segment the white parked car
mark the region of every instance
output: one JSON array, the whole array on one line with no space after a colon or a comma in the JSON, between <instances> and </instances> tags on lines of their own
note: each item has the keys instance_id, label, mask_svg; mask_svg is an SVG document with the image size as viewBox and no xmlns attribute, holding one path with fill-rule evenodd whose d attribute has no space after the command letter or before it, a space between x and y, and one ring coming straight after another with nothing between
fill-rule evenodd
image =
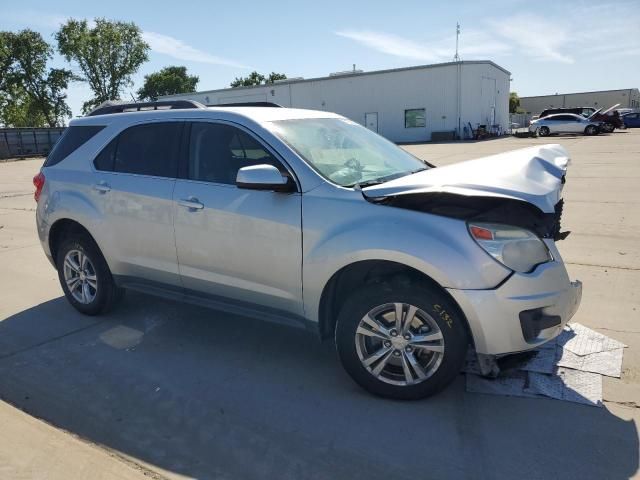
<instances>
[{"instance_id":1,"label":"white parked car","mask_svg":"<svg viewBox=\"0 0 640 480\"><path fill-rule=\"evenodd\" d=\"M576 114L565 113L551 115L531 121L529 131L543 137L553 134L573 134L596 135L600 132L601 122L595 121L590 118L586 118Z\"/></svg>"}]
</instances>

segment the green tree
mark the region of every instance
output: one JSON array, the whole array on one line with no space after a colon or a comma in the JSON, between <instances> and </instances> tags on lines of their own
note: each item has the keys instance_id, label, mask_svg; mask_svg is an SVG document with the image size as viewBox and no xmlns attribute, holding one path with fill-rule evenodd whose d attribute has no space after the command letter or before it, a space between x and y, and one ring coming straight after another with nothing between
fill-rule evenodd
<instances>
[{"instance_id":1,"label":"green tree","mask_svg":"<svg viewBox=\"0 0 640 480\"><path fill-rule=\"evenodd\" d=\"M139 98L143 100L150 100L155 101L159 96L195 92L199 77L188 75L186 67L182 66L170 66L145 76L143 86L137 92Z\"/></svg>"},{"instance_id":2,"label":"green tree","mask_svg":"<svg viewBox=\"0 0 640 480\"><path fill-rule=\"evenodd\" d=\"M0 32L0 119L5 125L20 126L60 126L72 114L66 102L66 89L73 76L70 71L63 69L47 68L48 61L52 58L53 50L40 34L31 30L26 29L16 33L12 32Z\"/></svg>"},{"instance_id":3,"label":"green tree","mask_svg":"<svg viewBox=\"0 0 640 480\"><path fill-rule=\"evenodd\" d=\"M247 77L236 77L230 85L232 87L239 87L259 85L268 84L273 84L276 80L287 79L286 75L284 74L273 72L267 77L261 74L256 71L252 71Z\"/></svg>"},{"instance_id":4,"label":"green tree","mask_svg":"<svg viewBox=\"0 0 640 480\"><path fill-rule=\"evenodd\" d=\"M512 92L510 93L509 102L509 113L523 113L523 111L520 107L520 99L517 93L516 92Z\"/></svg>"},{"instance_id":5,"label":"green tree","mask_svg":"<svg viewBox=\"0 0 640 480\"><path fill-rule=\"evenodd\" d=\"M284 80L288 77L285 74L273 72L269 74L265 83L268 84L272 84L276 82L274 81L280 80Z\"/></svg>"},{"instance_id":6,"label":"green tree","mask_svg":"<svg viewBox=\"0 0 640 480\"><path fill-rule=\"evenodd\" d=\"M89 26L87 20L78 20L70 19L55 35L60 53L67 61L76 63L82 73L77 79L88 83L95 97L83 104L84 113L107 100L118 100L124 88L132 85L131 77L148 58L149 46L143 41L140 29L135 24L98 18L93 27Z\"/></svg>"},{"instance_id":7,"label":"green tree","mask_svg":"<svg viewBox=\"0 0 640 480\"><path fill-rule=\"evenodd\" d=\"M37 104L31 98L22 88L16 85L12 85L0 91L0 125L11 127L34 127L57 126L55 125L50 125L43 113L37 108Z\"/></svg>"}]
</instances>

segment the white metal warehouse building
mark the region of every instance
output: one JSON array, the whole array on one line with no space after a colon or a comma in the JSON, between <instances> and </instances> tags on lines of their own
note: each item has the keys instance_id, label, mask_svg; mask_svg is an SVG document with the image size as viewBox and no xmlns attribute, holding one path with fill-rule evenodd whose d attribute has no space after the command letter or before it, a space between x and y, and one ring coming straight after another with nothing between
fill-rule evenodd
<instances>
[{"instance_id":1,"label":"white metal warehouse building","mask_svg":"<svg viewBox=\"0 0 640 480\"><path fill-rule=\"evenodd\" d=\"M417 142L431 140L433 132L456 132L462 138L465 126L475 129L478 125L497 126L504 131L509 125L508 105L510 81L510 72L490 61L464 61L367 72L357 71L340 72L326 77L307 79L288 79L267 85L231 88L162 97L160 100L179 99L195 100L208 105L214 105L245 102L272 102L283 106L330 111L343 115L379 133L394 142Z\"/></svg>"},{"instance_id":2,"label":"white metal warehouse building","mask_svg":"<svg viewBox=\"0 0 640 480\"><path fill-rule=\"evenodd\" d=\"M528 113L537 114L548 108L580 107L607 108L617 104L622 108L640 108L640 92L638 88L623 89L559 94L538 96L520 97L520 107Z\"/></svg>"}]
</instances>

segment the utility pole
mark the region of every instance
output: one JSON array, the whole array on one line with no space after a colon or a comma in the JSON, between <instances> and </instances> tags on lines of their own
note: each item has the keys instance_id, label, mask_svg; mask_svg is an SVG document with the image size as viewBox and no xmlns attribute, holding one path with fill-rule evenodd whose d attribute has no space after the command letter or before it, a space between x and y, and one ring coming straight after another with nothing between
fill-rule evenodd
<instances>
[{"instance_id":1,"label":"utility pole","mask_svg":"<svg viewBox=\"0 0 640 480\"><path fill-rule=\"evenodd\" d=\"M460 27L459 22L457 22L456 27L456 44L455 55L453 60L454 62L458 62L460 61L459 50L459 43Z\"/></svg>"},{"instance_id":2,"label":"utility pole","mask_svg":"<svg viewBox=\"0 0 640 480\"><path fill-rule=\"evenodd\" d=\"M461 111L461 66L462 68L461 60L459 54L459 45L460 25L458 21L456 24L456 46L455 55L453 60L456 64L456 106L457 122L456 135L457 139L462 139Z\"/></svg>"}]
</instances>

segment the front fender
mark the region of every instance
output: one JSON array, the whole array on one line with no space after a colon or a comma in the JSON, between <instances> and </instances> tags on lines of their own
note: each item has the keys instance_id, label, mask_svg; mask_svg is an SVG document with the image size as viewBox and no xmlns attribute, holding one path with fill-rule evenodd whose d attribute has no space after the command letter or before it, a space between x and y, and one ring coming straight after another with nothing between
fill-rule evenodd
<instances>
[{"instance_id":1,"label":"front fender","mask_svg":"<svg viewBox=\"0 0 640 480\"><path fill-rule=\"evenodd\" d=\"M324 288L334 274L346 266L363 260L384 260L399 263L420 271L445 288L482 289L494 287L510 274L510 270L500 265L475 244L468 232L464 221L425 213L373 204L363 199L361 201L309 196L303 200L304 243L303 248L303 277L305 312L310 320L317 321L321 296Z\"/></svg>"}]
</instances>

